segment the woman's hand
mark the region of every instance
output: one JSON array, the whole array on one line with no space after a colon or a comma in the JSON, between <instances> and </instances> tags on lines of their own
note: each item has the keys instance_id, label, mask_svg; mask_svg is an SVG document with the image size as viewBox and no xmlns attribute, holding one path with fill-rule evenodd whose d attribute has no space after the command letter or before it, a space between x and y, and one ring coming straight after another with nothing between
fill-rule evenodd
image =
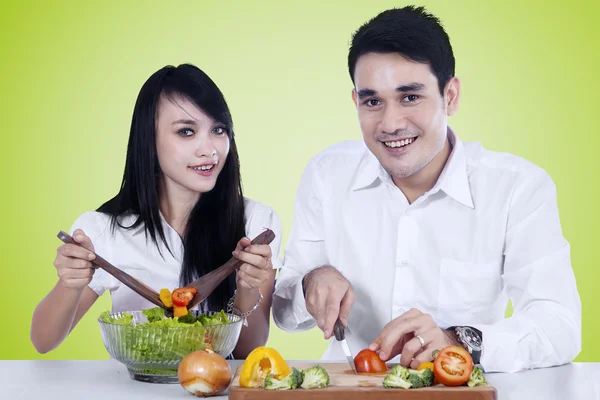
<instances>
[{"instance_id":1,"label":"woman's hand","mask_svg":"<svg viewBox=\"0 0 600 400\"><path fill-rule=\"evenodd\" d=\"M54 265L61 283L68 288L82 290L91 280L94 272L94 268L91 262L95 257L93 253L94 247L90 239L83 231L78 229L73 233L73 237L76 242L84 246L85 248L72 244L64 244L58 247Z\"/></svg>"},{"instance_id":2,"label":"woman's hand","mask_svg":"<svg viewBox=\"0 0 600 400\"><path fill-rule=\"evenodd\" d=\"M272 273L272 264L271 259L272 253L269 245L256 245L252 244L250 239L244 237L238 243L235 250L233 252L233 256L244 262L237 271L236 280L238 290L257 290L267 282Z\"/></svg>"}]
</instances>

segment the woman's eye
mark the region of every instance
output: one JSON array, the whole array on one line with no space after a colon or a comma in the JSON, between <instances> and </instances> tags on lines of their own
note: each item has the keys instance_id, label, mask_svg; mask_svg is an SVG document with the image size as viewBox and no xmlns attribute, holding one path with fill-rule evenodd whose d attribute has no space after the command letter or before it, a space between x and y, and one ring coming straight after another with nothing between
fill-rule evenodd
<instances>
[{"instance_id":1,"label":"woman's eye","mask_svg":"<svg viewBox=\"0 0 600 400\"><path fill-rule=\"evenodd\" d=\"M213 129L213 133L218 134L216 135L221 135L227 133L227 129L224 127L216 127Z\"/></svg>"},{"instance_id":2,"label":"woman's eye","mask_svg":"<svg viewBox=\"0 0 600 400\"><path fill-rule=\"evenodd\" d=\"M183 128L178 131L178 134L185 137L188 137L194 134L194 132L192 129L188 128Z\"/></svg>"}]
</instances>

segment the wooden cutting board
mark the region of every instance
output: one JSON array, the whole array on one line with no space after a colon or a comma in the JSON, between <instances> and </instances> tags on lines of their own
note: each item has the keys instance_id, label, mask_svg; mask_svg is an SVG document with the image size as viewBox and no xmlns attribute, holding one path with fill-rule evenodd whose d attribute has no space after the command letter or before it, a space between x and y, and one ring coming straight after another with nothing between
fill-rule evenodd
<instances>
[{"instance_id":1,"label":"wooden cutting board","mask_svg":"<svg viewBox=\"0 0 600 400\"><path fill-rule=\"evenodd\" d=\"M386 374L362 374L354 375L348 363L321 363L330 376L330 387L319 389L267 390L260 388L240 388L239 383L240 366L236 371L228 392L230 400L257 400L261 399L272 400L278 399L287 400L301 399L318 400L322 399L379 400L390 399L413 400L435 399L454 400L497 400L496 388L489 385L471 388L466 386L462 387L447 387L440 385L426 388L414 389L388 389L383 387L383 380ZM288 362L290 368L294 367L302 369L310 367L315 364Z\"/></svg>"}]
</instances>

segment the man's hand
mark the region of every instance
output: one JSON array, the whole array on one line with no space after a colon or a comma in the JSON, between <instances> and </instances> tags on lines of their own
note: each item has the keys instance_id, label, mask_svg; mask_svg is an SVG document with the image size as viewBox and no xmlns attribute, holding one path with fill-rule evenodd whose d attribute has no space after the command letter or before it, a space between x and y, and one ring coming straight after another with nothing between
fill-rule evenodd
<instances>
[{"instance_id":1,"label":"man's hand","mask_svg":"<svg viewBox=\"0 0 600 400\"><path fill-rule=\"evenodd\" d=\"M316 319L318 327L324 332L324 339L329 339L332 335L335 322L339 318L344 326L347 326L347 319L355 299L355 294L348 280L336 269L330 266L323 266L309 272L303 279L303 285L307 311Z\"/></svg>"},{"instance_id":2,"label":"man's hand","mask_svg":"<svg viewBox=\"0 0 600 400\"><path fill-rule=\"evenodd\" d=\"M453 331L444 331L434 322L431 316L416 309L411 309L387 324L380 335L369 347L372 351L377 351L381 359L386 361L401 353L400 363L405 367L416 369L422 362L433 361L432 351L439 350L448 345L460 345Z\"/></svg>"}]
</instances>

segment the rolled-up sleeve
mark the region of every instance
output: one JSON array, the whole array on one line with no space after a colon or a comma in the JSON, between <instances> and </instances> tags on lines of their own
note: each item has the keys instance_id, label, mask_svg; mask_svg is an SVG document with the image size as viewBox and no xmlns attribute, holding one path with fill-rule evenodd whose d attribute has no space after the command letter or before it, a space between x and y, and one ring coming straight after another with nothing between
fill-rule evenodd
<instances>
[{"instance_id":1,"label":"rolled-up sleeve","mask_svg":"<svg viewBox=\"0 0 600 400\"><path fill-rule=\"evenodd\" d=\"M302 280L306 273L313 269L328 263L324 239L323 200L323 187L313 158L306 168L302 176L296 195L294 207L294 217L289 239L284 250L284 262L277 279L273 300L273 315L274 321L278 327L287 332L297 332L307 330L316 326L316 321L307 311L302 286Z\"/></svg>"},{"instance_id":2,"label":"rolled-up sleeve","mask_svg":"<svg viewBox=\"0 0 600 400\"><path fill-rule=\"evenodd\" d=\"M483 334L484 347L481 364L487 372L515 372L527 369L548 367L572 362L581 350L582 337L581 326L581 304L570 256L570 247L562 234L557 204L555 185L546 173L540 172L519 186L512 197L509 214L504 254L505 259L503 277L514 311L511 317L490 325L475 325Z\"/></svg>"}]
</instances>

